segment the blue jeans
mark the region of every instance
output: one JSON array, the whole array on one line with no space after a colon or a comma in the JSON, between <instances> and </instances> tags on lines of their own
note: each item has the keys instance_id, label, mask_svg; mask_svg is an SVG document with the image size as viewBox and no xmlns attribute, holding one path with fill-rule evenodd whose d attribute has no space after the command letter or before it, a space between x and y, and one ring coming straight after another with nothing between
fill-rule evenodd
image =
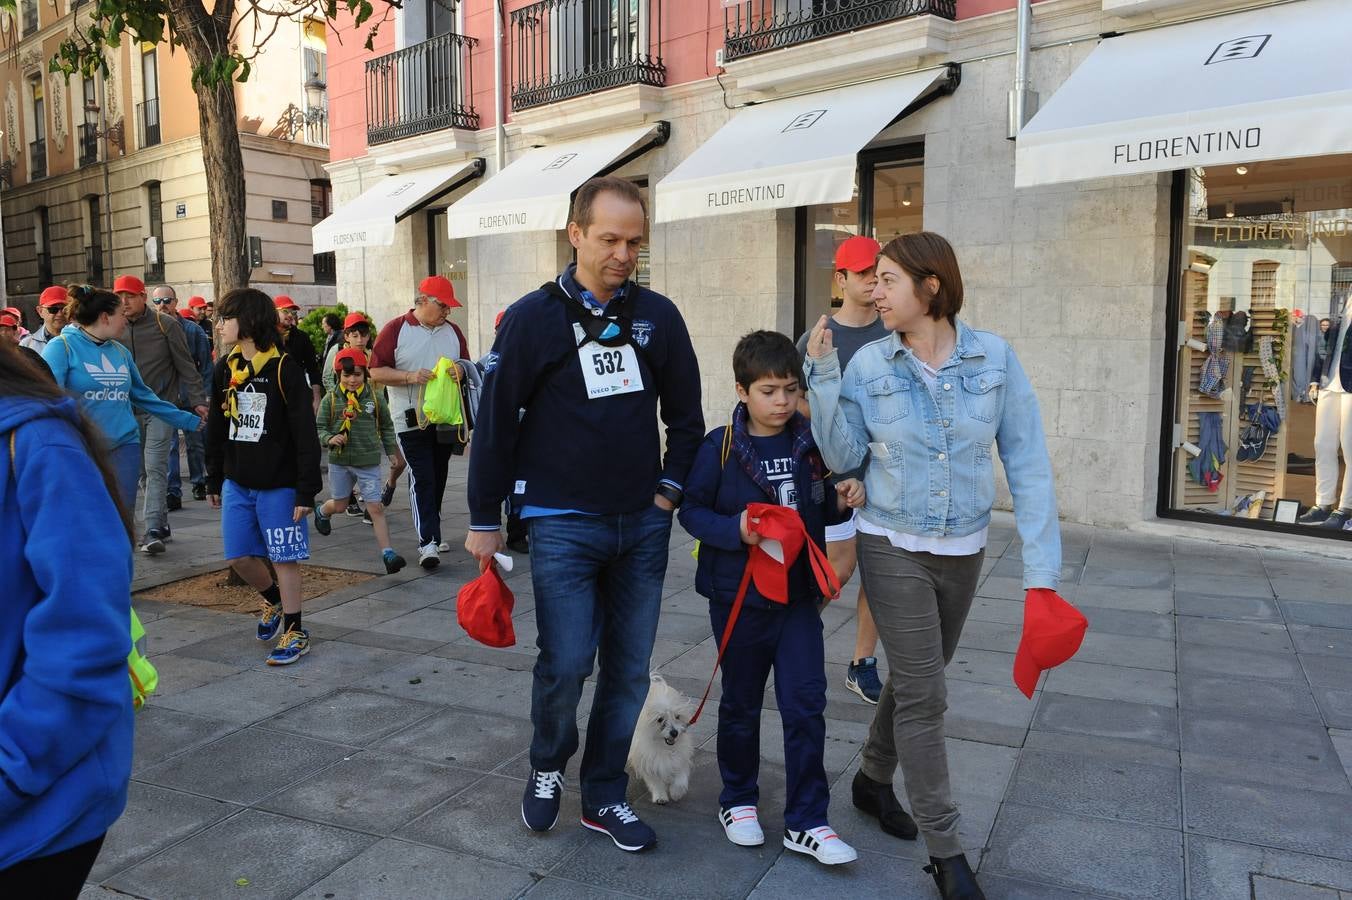
<instances>
[{"instance_id":1,"label":"blue jeans","mask_svg":"<svg viewBox=\"0 0 1352 900\"><path fill-rule=\"evenodd\" d=\"M134 515L135 504L142 463L142 452L140 443L128 443L112 448L109 454L109 462L116 479L119 496L124 508L129 515Z\"/></svg>"},{"instance_id":2,"label":"blue jeans","mask_svg":"<svg viewBox=\"0 0 1352 900\"><path fill-rule=\"evenodd\" d=\"M202 431L183 432L186 436L186 446L190 481L194 485L205 484L205 457ZM175 431L170 443L167 483L167 494L182 497L181 466L179 448L179 432Z\"/></svg>"},{"instance_id":3,"label":"blue jeans","mask_svg":"<svg viewBox=\"0 0 1352 900\"><path fill-rule=\"evenodd\" d=\"M584 809L624 802L629 779L624 769L637 718L648 692L650 658L658 623L673 514L652 506L638 512L603 516L561 515L528 519L539 653L534 669L531 718L535 730L529 754L533 769L561 772L578 747L577 709L584 683L599 660L599 670L580 770L580 783Z\"/></svg>"}]
</instances>

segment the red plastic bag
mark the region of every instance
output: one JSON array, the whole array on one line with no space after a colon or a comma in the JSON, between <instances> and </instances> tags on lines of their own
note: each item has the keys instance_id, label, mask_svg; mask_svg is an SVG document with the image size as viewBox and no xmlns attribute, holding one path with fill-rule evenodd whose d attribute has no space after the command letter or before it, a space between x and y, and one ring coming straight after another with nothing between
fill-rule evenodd
<instances>
[{"instance_id":1,"label":"red plastic bag","mask_svg":"<svg viewBox=\"0 0 1352 900\"><path fill-rule=\"evenodd\" d=\"M1087 630L1088 622L1084 615L1052 590L1040 588L1026 591L1023 630L1013 667L1013 682L1030 700L1042 672L1068 661L1078 651Z\"/></svg>"},{"instance_id":2,"label":"red plastic bag","mask_svg":"<svg viewBox=\"0 0 1352 900\"><path fill-rule=\"evenodd\" d=\"M490 647L505 648L515 645L515 637L511 614L514 606L515 598L498 573L496 564L490 562L488 568L477 578L462 587L457 595L457 613L459 624L473 639Z\"/></svg>"}]
</instances>

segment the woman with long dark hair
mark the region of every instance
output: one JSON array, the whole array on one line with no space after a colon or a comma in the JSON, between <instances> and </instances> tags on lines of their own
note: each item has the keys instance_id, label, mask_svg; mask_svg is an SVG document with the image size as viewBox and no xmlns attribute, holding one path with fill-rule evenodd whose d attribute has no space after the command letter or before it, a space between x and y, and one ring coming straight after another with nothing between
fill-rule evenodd
<instances>
[{"instance_id":1,"label":"woman with long dark hair","mask_svg":"<svg viewBox=\"0 0 1352 900\"><path fill-rule=\"evenodd\" d=\"M125 506L120 504L104 441L75 400L65 395L11 347L0 347L0 559L5 559L5 600L0 605L0 896L77 898L107 833L125 806L132 758L132 694L127 665L130 648L131 523Z\"/></svg>"}]
</instances>

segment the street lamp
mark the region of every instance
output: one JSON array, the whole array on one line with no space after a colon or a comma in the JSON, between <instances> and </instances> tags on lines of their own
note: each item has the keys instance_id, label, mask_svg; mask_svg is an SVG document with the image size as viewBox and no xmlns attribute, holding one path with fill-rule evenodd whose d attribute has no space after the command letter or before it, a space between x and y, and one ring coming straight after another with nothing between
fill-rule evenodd
<instances>
[{"instance_id":1,"label":"street lamp","mask_svg":"<svg viewBox=\"0 0 1352 900\"><path fill-rule=\"evenodd\" d=\"M109 127L100 128L98 124L101 110L99 104L93 101L85 103L85 123L90 133L95 140L102 138L107 140L111 144L116 145L121 152L125 153L125 147L124 126L121 120Z\"/></svg>"},{"instance_id":2,"label":"street lamp","mask_svg":"<svg viewBox=\"0 0 1352 900\"><path fill-rule=\"evenodd\" d=\"M312 72L303 85L307 108L303 111L293 103L289 103L283 111L278 123L283 137L289 140L294 140L301 130L321 125L327 118L327 111L324 106L327 88L326 83L319 78L318 73Z\"/></svg>"}]
</instances>

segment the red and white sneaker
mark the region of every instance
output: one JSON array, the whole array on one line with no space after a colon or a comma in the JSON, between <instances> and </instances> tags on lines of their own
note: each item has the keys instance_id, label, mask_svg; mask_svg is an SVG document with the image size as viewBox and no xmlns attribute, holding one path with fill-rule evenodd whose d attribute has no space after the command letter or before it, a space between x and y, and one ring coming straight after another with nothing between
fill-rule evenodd
<instances>
[{"instance_id":1,"label":"red and white sneaker","mask_svg":"<svg viewBox=\"0 0 1352 900\"><path fill-rule=\"evenodd\" d=\"M729 842L741 846L760 846L764 844L765 837L758 819L757 808L753 806L738 806L720 810L719 818Z\"/></svg>"},{"instance_id":2,"label":"red and white sneaker","mask_svg":"<svg viewBox=\"0 0 1352 900\"><path fill-rule=\"evenodd\" d=\"M841 839L828 824L800 831L785 830L783 844L787 849L810 855L825 865L834 865L851 862L857 859L857 851Z\"/></svg>"}]
</instances>

